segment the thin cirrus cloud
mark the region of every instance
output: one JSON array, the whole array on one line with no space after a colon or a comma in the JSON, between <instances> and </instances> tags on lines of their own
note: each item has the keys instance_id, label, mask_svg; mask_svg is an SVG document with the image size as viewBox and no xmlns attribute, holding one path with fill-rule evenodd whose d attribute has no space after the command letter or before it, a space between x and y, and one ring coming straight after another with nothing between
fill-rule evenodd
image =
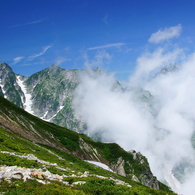
<instances>
[{"instance_id":1,"label":"thin cirrus cloud","mask_svg":"<svg viewBox=\"0 0 195 195\"><path fill-rule=\"evenodd\" d=\"M60 65L64 63L64 62L71 61L71 59L60 56L58 56L55 60L55 64L59 66Z\"/></svg>"},{"instance_id":2,"label":"thin cirrus cloud","mask_svg":"<svg viewBox=\"0 0 195 195\"><path fill-rule=\"evenodd\" d=\"M108 23L109 18L108 15L105 15L102 20L103 20L104 24L108 25L109 21Z\"/></svg>"},{"instance_id":3,"label":"thin cirrus cloud","mask_svg":"<svg viewBox=\"0 0 195 195\"><path fill-rule=\"evenodd\" d=\"M17 24L10 27L13 28L23 26L37 24L42 22L45 20L34 20L36 21L27 22L29 23Z\"/></svg>"},{"instance_id":4,"label":"thin cirrus cloud","mask_svg":"<svg viewBox=\"0 0 195 195\"><path fill-rule=\"evenodd\" d=\"M151 43L159 43L173 38L181 36L180 35L182 30L182 26L180 24L178 25L167 28L165 28L156 32L152 34L148 41Z\"/></svg>"},{"instance_id":5,"label":"thin cirrus cloud","mask_svg":"<svg viewBox=\"0 0 195 195\"><path fill-rule=\"evenodd\" d=\"M35 54L31 56L28 57L28 60L31 61L38 57L42 56L43 55L47 52L47 50L51 48L53 45L47 45L49 46L45 46L41 52L37 54Z\"/></svg>"},{"instance_id":6,"label":"thin cirrus cloud","mask_svg":"<svg viewBox=\"0 0 195 195\"><path fill-rule=\"evenodd\" d=\"M124 43L111 43L113 44L108 44L94 47L88 48L88 50L94 50L103 49L110 48L114 48L118 47L123 46L126 44Z\"/></svg>"},{"instance_id":7,"label":"thin cirrus cloud","mask_svg":"<svg viewBox=\"0 0 195 195\"><path fill-rule=\"evenodd\" d=\"M22 56L18 56L19 57L15 57L13 60L13 64L19 63L23 58L24 60L24 57Z\"/></svg>"}]
</instances>

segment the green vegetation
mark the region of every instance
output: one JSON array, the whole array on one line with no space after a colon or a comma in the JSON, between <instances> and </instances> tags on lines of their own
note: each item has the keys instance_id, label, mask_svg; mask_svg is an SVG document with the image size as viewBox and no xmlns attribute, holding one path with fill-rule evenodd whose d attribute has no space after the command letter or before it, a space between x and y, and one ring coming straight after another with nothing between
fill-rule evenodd
<instances>
[{"instance_id":1,"label":"green vegetation","mask_svg":"<svg viewBox=\"0 0 195 195\"><path fill-rule=\"evenodd\" d=\"M167 195L172 193L169 193L152 189L146 187L140 186L129 187L120 185L116 185L114 181L98 179L93 179L84 184L85 185L80 185L79 184L78 189L82 190L86 193L87 193L95 195L135 195L150 195L148 194L155 195Z\"/></svg>"},{"instance_id":2,"label":"green vegetation","mask_svg":"<svg viewBox=\"0 0 195 195\"><path fill-rule=\"evenodd\" d=\"M85 184L79 185L72 187L65 186L64 184L57 182L53 182L49 184L44 184L44 185L39 183L35 180L28 180L27 182L23 182L20 180L14 180L10 183L6 181L2 181L0 184L0 193L2 193L6 195L40 195L49 195L47 194L56 195L173 195L173 193L156 190L141 186L129 187L115 184L114 181L99 179L94 179L92 178L87 180Z\"/></svg>"},{"instance_id":3,"label":"green vegetation","mask_svg":"<svg viewBox=\"0 0 195 195\"><path fill-rule=\"evenodd\" d=\"M54 182L50 184L41 184L34 180L28 180L27 182L23 182L19 180L12 180L12 183L11 183L4 181L0 183L0 192L4 194L5 195L49 195L47 194L56 195L87 195L83 191L71 188L72 187L68 187L60 183Z\"/></svg>"},{"instance_id":4,"label":"green vegetation","mask_svg":"<svg viewBox=\"0 0 195 195\"><path fill-rule=\"evenodd\" d=\"M19 166L29 168L38 168L41 166L38 163L32 160L21 159L21 158L7 154L4 154L0 153L0 165L13 166Z\"/></svg>"},{"instance_id":5,"label":"green vegetation","mask_svg":"<svg viewBox=\"0 0 195 195\"><path fill-rule=\"evenodd\" d=\"M70 176L64 179L64 181L68 181L70 184L76 181L86 181L85 184L72 187L63 185L62 183L41 184L36 181L31 181L23 182L19 180L15 180L11 183L4 181L0 182L0 192L6 192L3 194L47 194L51 192L50 194L103 194L107 195L112 194L134 194L141 195L150 194L163 195L167 194L174 195L165 185L159 183L162 191L151 189L138 183L131 181L130 176L132 176L131 171L134 170L133 174L138 175L149 168L146 158L141 156L145 163L141 165L138 160L134 160L132 154L127 152L116 144L107 144L99 142L95 142L84 134L79 134L75 132L41 120L38 118L29 114L20 108L12 104L3 98L0 97L0 122L1 126L0 130L0 165L25 167L32 168L39 168L46 171L47 170L54 174L65 175ZM116 163L120 156L125 162L125 170L128 175L129 173L129 178L123 177L111 172L105 170L82 160L83 159L93 156L93 150L97 151L97 154L101 161L108 164ZM118 185L107 179L100 179L97 177L79 177L86 171L92 174L121 180L133 187L130 188L126 186ZM28 154L32 154L40 160L49 162L50 163L56 163L57 165L48 164L35 160L30 160L1 152L3 151L13 152L18 155L28 156ZM88 151L81 147L80 146L82 141L92 151Z\"/></svg>"}]
</instances>

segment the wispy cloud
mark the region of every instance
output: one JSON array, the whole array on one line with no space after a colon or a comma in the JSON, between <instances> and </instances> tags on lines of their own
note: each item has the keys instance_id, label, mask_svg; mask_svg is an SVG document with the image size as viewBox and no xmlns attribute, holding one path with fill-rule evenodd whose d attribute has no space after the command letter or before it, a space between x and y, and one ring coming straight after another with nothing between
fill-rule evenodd
<instances>
[{"instance_id":1,"label":"wispy cloud","mask_svg":"<svg viewBox=\"0 0 195 195\"><path fill-rule=\"evenodd\" d=\"M22 56L18 56L20 57L15 57L13 60L13 64L15 64L19 62L23 59L25 58Z\"/></svg>"},{"instance_id":2,"label":"wispy cloud","mask_svg":"<svg viewBox=\"0 0 195 195\"><path fill-rule=\"evenodd\" d=\"M150 78L153 73L155 75L158 71L164 67L169 64L174 64L179 62L176 60L181 60L183 50L181 49L176 49L173 51L167 51L166 49L162 48L159 48L154 51L155 52L150 53L150 52L142 54L137 60L137 65L134 74L131 78L131 84L135 85L133 86L140 85L147 82Z\"/></svg>"},{"instance_id":3,"label":"wispy cloud","mask_svg":"<svg viewBox=\"0 0 195 195\"><path fill-rule=\"evenodd\" d=\"M120 47L126 45L125 43L111 43L113 44L108 44L94 47L88 48L88 50L93 50L104 49L109 48Z\"/></svg>"},{"instance_id":4,"label":"wispy cloud","mask_svg":"<svg viewBox=\"0 0 195 195\"><path fill-rule=\"evenodd\" d=\"M163 41L167 40L180 36L182 30L182 26L180 24L175 26L174 26L160 30L152 34L148 41L152 43L159 43Z\"/></svg>"},{"instance_id":5,"label":"wispy cloud","mask_svg":"<svg viewBox=\"0 0 195 195\"><path fill-rule=\"evenodd\" d=\"M71 61L71 59L60 56L58 56L55 60L55 64L57 65L61 65L63 63L67 61Z\"/></svg>"},{"instance_id":6,"label":"wispy cloud","mask_svg":"<svg viewBox=\"0 0 195 195\"><path fill-rule=\"evenodd\" d=\"M45 46L40 53L36 54L33 55L28 57L28 59L29 61L34 60L34 59L43 55L47 52L47 50L51 48L53 45L47 45L49 46Z\"/></svg>"},{"instance_id":7,"label":"wispy cloud","mask_svg":"<svg viewBox=\"0 0 195 195\"><path fill-rule=\"evenodd\" d=\"M89 69L92 68L96 67L100 67L105 64L110 62L111 58L112 60L112 54L111 56L108 52L104 51L98 51L96 55L91 59L89 59L89 56L85 53L83 57L85 61L84 63L85 67Z\"/></svg>"},{"instance_id":8,"label":"wispy cloud","mask_svg":"<svg viewBox=\"0 0 195 195\"><path fill-rule=\"evenodd\" d=\"M103 21L107 26L108 24L108 19L109 19L108 15L105 15L102 20L103 20Z\"/></svg>"},{"instance_id":9,"label":"wispy cloud","mask_svg":"<svg viewBox=\"0 0 195 195\"><path fill-rule=\"evenodd\" d=\"M13 28L23 26L37 24L42 22L45 20L34 20L36 21L27 22L29 23L17 24L10 27Z\"/></svg>"}]
</instances>

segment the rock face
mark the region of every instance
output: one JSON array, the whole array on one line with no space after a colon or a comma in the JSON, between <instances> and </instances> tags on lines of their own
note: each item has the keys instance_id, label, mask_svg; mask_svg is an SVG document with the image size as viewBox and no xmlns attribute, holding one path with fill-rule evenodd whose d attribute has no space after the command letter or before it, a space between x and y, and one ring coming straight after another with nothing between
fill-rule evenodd
<instances>
[{"instance_id":1,"label":"rock face","mask_svg":"<svg viewBox=\"0 0 195 195\"><path fill-rule=\"evenodd\" d=\"M0 63L0 95L4 97L15 104L23 108L23 102L25 101L25 97L23 92L17 82L17 80L16 75L8 64L4 63Z\"/></svg>"},{"instance_id":2,"label":"rock face","mask_svg":"<svg viewBox=\"0 0 195 195\"><path fill-rule=\"evenodd\" d=\"M33 103L31 108L34 115L47 121L49 121L59 125L76 131L79 129L83 129L82 124L77 118L72 103L72 99L74 91L78 83L79 74L80 70L64 70L57 66L53 65L39 72L34 74L25 80L24 83L27 89L27 92L31 94L32 99L31 99Z\"/></svg>"},{"instance_id":3,"label":"rock face","mask_svg":"<svg viewBox=\"0 0 195 195\"><path fill-rule=\"evenodd\" d=\"M135 175L132 176L132 180L136 181L137 180L144 185L145 185L151 188L158 189L159 189L159 183L157 179L152 173L149 167L149 164L147 160L140 152L136 152L135 150L132 150L128 152L133 155L133 160L136 160L138 167L139 165L141 169L138 175L138 179ZM134 170L131 170L131 173L134 174ZM141 164L143 166L140 166Z\"/></svg>"},{"instance_id":4,"label":"rock face","mask_svg":"<svg viewBox=\"0 0 195 195\"><path fill-rule=\"evenodd\" d=\"M93 160L99 162L101 162L101 156L96 149L97 148L93 148L91 145L87 144L80 136L79 140L79 144L81 149L86 155L83 155L83 158L86 160Z\"/></svg>"},{"instance_id":5,"label":"rock face","mask_svg":"<svg viewBox=\"0 0 195 195\"><path fill-rule=\"evenodd\" d=\"M62 181L63 177L56 174L53 174L48 171L44 171L41 169L35 169L25 168L14 166L8 166L10 167L5 166L1 166L0 169L0 180L3 179L7 180L11 180L12 178L17 179L23 179L21 180L25 181L29 179L35 179L35 178L39 179L54 180L58 181Z\"/></svg>"},{"instance_id":6,"label":"rock face","mask_svg":"<svg viewBox=\"0 0 195 195\"><path fill-rule=\"evenodd\" d=\"M150 187L155 189L159 189L159 184L156 177L155 178L149 169L148 172L145 173L140 175L141 181L142 184Z\"/></svg>"},{"instance_id":7,"label":"rock face","mask_svg":"<svg viewBox=\"0 0 195 195\"><path fill-rule=\"evenodd\" d=\"M120 157L117 162L116 164L112 164L111 167L111 169L117 173L118 174L122 176L126 177L126 174L124 169L125 161L121 158L123 157Z\"/></svg>"},{"instance_id":8,"label":"rock face","mask_svg":"<svg viewBox=\"0 0 195 195\"><path fill-rule=\"evenodd\" d=\"M150 169L149 164L146 158L139 152L133 150L128 153L131 154L133 159L133 162L128 159L124 159L122 156L117 159L115 163L111 162L106 162L110 169L119 175L126 177L130 177L132 174L131 179L133 180L154 189L159 189L159 183L156 177L154 177ZM87 143L81 138L79 138L79 142L81 150L87 155L82 154L82 158L86 160L91 160L99 162L105 161L100 154L96 148L95 148L91 145ZM135 170L134 166L139 167L140 171Z\"/></svg>"}]
</instances>

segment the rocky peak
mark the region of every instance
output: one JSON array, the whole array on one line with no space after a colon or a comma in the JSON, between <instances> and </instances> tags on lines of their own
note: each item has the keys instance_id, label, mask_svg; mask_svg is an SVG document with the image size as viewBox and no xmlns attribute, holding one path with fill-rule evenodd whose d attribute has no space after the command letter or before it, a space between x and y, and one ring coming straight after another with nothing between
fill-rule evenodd
<instances>
[{"instance_id":1,"label":"rocky peak","mask_svg":"<svg viewBox=\"0 0 195 195\"><path fill-rule=\"evenodd\" d=\"M121 156L119 159L118 157L117 163L111 165L111 169L118 174L122 176L126 177L126 174L124 168L125 162L122 158Z\"/></svg>"},{"instance_id":2,"label":"rocky peak","mask_svg":"<svg viewBox=\"0 0 195 195\"><path fill-rule=\"evenodd\" d=\"M3 62L4 63L0 63L0 80L1 84L3 84L8 81L11 81L13 85L16 80L15 75L15 74L12 69L9 65Z\"/></svg>"},{"instance_id":3,"label":"rocky peak","mask_svg":"<svg viewBox=\"0 0 195 195\"><path fill-rule=\"evenodd\" d=\"M54 64L45 69L46 70L51 71L49 72L54 72L62 70L58 65Z\"/></svg>"},{"instance_id":4,"label":"rocky peak","mask_svg":"<svg viewBox=\"0 0 195 195\"><path fill-rule=\"evenodd\" d=\"M22 99L24 98L24 94L21 89L17 82L17 78L15 73L14 73L12 69L8 64L4 63L0 63L0 92L1 96L5 97L6 98L15 104L23 108L23 106Z\"/></svg>"}]
</instances>

